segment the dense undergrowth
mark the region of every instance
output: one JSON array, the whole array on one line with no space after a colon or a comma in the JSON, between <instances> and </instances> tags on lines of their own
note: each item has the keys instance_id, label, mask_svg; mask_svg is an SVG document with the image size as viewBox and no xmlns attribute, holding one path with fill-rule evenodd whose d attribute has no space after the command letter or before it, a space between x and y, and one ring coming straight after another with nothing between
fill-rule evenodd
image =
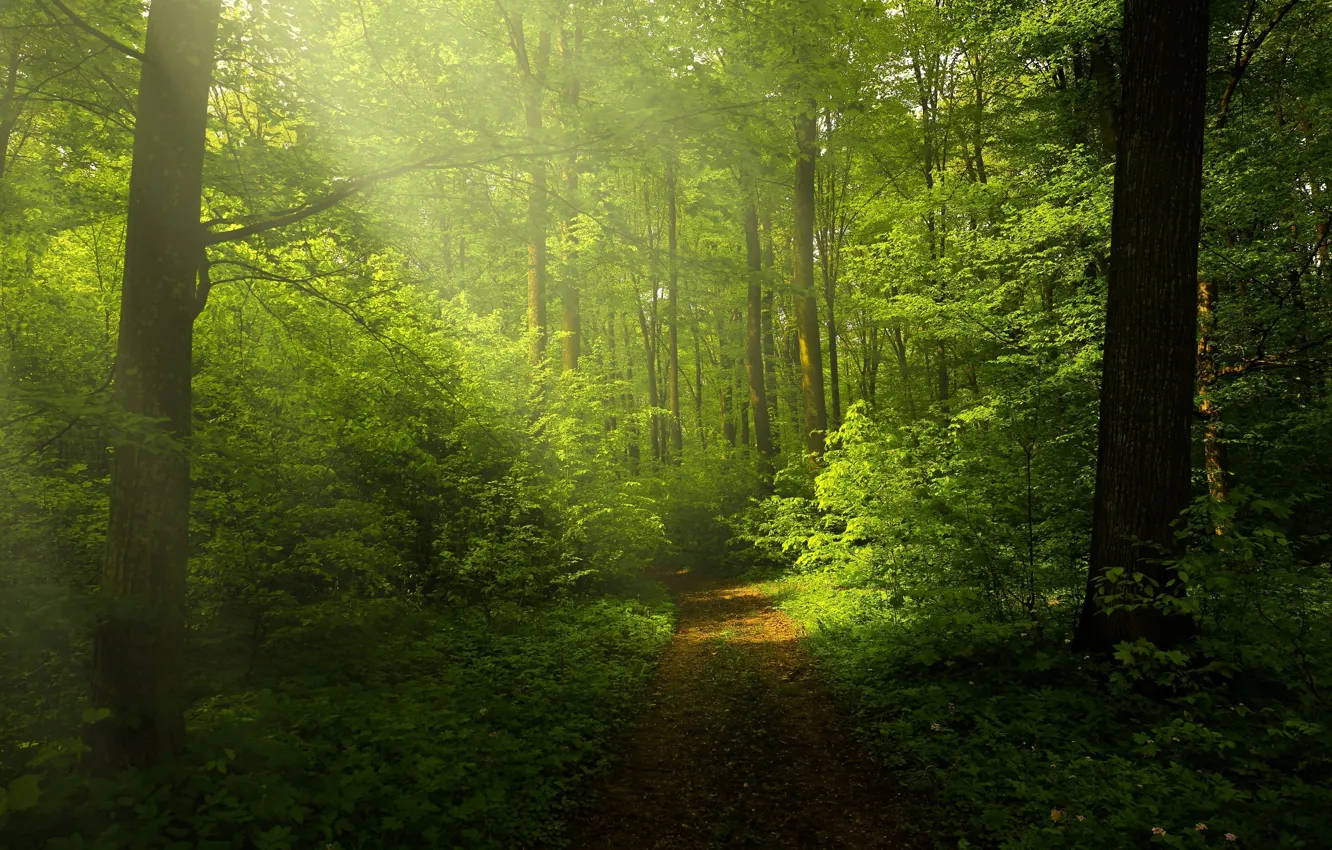
<instances>
[{"instance_id":1,"label":"dense undergrowth","mask_svg":"<svg viewBox=\"0 0 1332 850\"><path fill-rule=\"evenodd\" d=\"M1147 644L1122 644L1114 659L1096 660L1071 652L1069 642L1083 587L1077 569L1050 553L1028 560L1024 547L1004 547L1002 536L974 534L968 502L993 518L1027 503L1025 490L941 476L937 463L966 459L966 439L931 441L877 431L871 446L849 437L816 481L817 493L772 498L739 520L734 562L746 563L808 634L807 643L857 716L860 734L902 784L921 795L920 815L946 846L1022 848L1247 847L1322 847L1332 826L1332 741L1325 684L1332 669L1327 565L1318 562L1325 536L1287 536L1313 520L1320 508L1303 498L1277 504L1241 490L1220 512L1200 501L1189 529L1190 553L1180 563L1199 622L1199 636L1178 651L1163 653ZM1062 525L1068 535L1086 533L1075 510ZM1047 492L1033 499L1045 517L1058 513ZM1016 522L1009 531L1021 541L1026 524ZM886 463L883 446L897 446Z\"/></svg>"},{"instance_id":2,"label":"dense undergrowth","mask_svg":"<svg viewBox=\"0 0 1332 850\"><path fill-rule=\"evenodd\" d=\"M650 594L645 602L618 596L561 601L492 611L427 612L392 602L334 609L315 623L277 639L267 648L268 659L217 693L215 683L195 682L195 689L210 692L189 713L189 750L179 763L106 781L63 771L76 749L72 741L49 743L36 807L10 814L8 846L125 848L512 847L553 837L579 777L597 767L608 731L622 718L670 631L670 607ZM10 808L21 802L10 789Z\"/></svg>"}]
</instances>

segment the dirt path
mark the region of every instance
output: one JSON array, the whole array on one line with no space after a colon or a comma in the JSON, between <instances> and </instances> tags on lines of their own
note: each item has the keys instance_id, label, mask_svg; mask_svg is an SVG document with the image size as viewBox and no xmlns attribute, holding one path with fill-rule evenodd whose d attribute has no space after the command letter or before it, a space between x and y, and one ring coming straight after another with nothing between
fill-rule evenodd
<instances>
[{"instance_id":1,"label":"dirt path","mask_svg":"<svg viewBox=\"0 0 1332 850\"><path fill-rule=\"evenodd\" d=\"M679 573L666 577L679 605L679 629L661 662L646 713L620 744L618 761L594 788L593 803L569 827L572 850L697 850L733 847L803 848L905 848L916 846L901 832L902 801L852 739L846 721L816 679L811 663L797 645L794 624L752 585Z\"/></svg>"}]
</instances>

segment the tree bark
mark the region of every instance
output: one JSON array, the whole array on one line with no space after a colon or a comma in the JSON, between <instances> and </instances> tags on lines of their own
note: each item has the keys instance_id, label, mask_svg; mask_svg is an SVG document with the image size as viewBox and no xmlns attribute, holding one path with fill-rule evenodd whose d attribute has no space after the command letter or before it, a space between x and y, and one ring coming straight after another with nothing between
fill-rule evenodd
<instances>
[{"instance_id":1,"label":"tree bark","mask_svg":"<svg viewBox=\"0 0 1332 850\"><path fill-rule=\"evenodd\" d=\"M768 415L772 452L774 456L778 453L780 445L778 430L779 417L778 410L777 357L774 334L774 298L770 278L773 273L773 267L775 262L771 218L765 215L760 223L764 235L763 244L762 267L767 284L764 288L761 314L763 355L765 369L764 382L768 403Z\"/></svg>"},{"instance_id":2,"label":"tree bark","mask_svg":"<svg viewBox=\"0 0 1332 850\"><path fill-rule=\"evenodd\" d=\"M537 366L545 360L548 334L547 315L547 268L546 217L548 186L546 164L538 158L534 158L531 166L528 205L528 324L532 337L529 353L530 362ZM543 31L539 33L536 57L531 56L526 42L522 14L509 14L506 20L522 86L526 127L530 141L539 142L543 132L542 96L551 43L550 32Z\"/></svg>"},{"instance_id":3,"label":"tree bark","mask_svg":"<svg viewBox=\"0 0 1332 850\"><path fill-rule=\"evenodd\" d=\"M1208 0L1180 0L1172 3L1126 0L1119 143L1117 156L1092 543L1088 586L1074 645L1080 652L1109 653L1118 642L1148 639L1160 647L1174 646L1191 633L1192 621L1149 603L1107 612L1097 602L1103 590L1122 604L1136 601L1130 576L1139 572L1164 595L1182 592L1160 557L1176 549L1173 524L1190 502L1190 444L1196 362L1197 280L1206 77L1208 58ZM1123 570L1122 577L1101 588L1110 570Z\"/></svg>"},{"instance_id":4,"label":"tree bark","mask_svg":"<svg viewBox=\"0 0 1332 850\"><path fill-rule=\"evenodd\" d=\"M11 46L8 57L3 86L3 94L0 94L0 178L4 178L9 158L9 148L13 132L17 125L20 111L20 99L17 94L17 82L21 56L18 43Z\"/></svg>"},{"instance_id":5,"label":"tree bark","mask_svg":"<svg viewBox=\"0 0 1332 850\"><path fill-rule=\"evenodd\" d=\"M207 112L221 0L155 0L147 23L146 56L141 72L130 184L113 403L134 422L117 441L111 464L110 511L102 573L102 594L108 606L94 636L92 704L112 710L109 718L91 729L94 763L103 771L149 766L180 754L184 740L181 645L183 638L189 539L190 468L186 447L191 425L192 329L200 304L195 283L203 261L203 231L200 220Z\"/></svg>"},{"instance_id":6,"label":"tree bark","mask_svg":"<svg viewBox=\"0 0 1332 850\"><path fill-rule=\"evenodd\" d=\"M670 429L671 444L676 456L681 455L683 442L680 410L679 387L678 302L677 180L675 163L673 159L667 165L668 225L668 389L671 416Z\"/></svg>"},{"instance_id":7,"label":"tree bark","mask_svg":"<svg viewBox=\"0 0 1332 850\"><path fill-rule=\"evenodd\" d=\"M1217 283L1211 278L1198 281L1198 337L1196 353L1197 361L1197 392L1200 413L1203 418L1204 467L1210 496L1214 501L1224 502L1229 495L1225 446L1222 440L1222 412L1212 399L1213 386L1218 376L1215 348L1216 313L1218 300Z\"/></svg>"},{"instance_id":8,"label":"tree bark","mask_svg":"<svg viewBox=\"0 0 1332 850\"><path fill-rule=\"evenodd\" d=\"M764 315L762 254L757 210L751 202L746 213L745 228L749 276L747 292L746 351L746 369L750 392L750 401L754 422L755 441L761 456L771 458L774 454L771 436L765 372L763 357L763 323ZM770 474L770 470L765 463L764 473Z\"/></svg>"},{"instance_id":9,"label":"tree bark","mask_svg":"<svg viewBox=\"0 0 1332 850\"><path fill-rule=\"evenodd\" d=\"M564 371L577 370L581 349L580 289L574 275L577 240L571 229L573 212L564 216L562 234L565 245L565 258L561 283L562 341L562 367ZM583 34L581 27L576 27L572 35L567 30L561 32L561 51L567 84L564 93L565 125L568 129L572 124L572 113L577 110L580 96L580 83L578 61L581 50ZM576 152L569 156L565 174L565 195L571 203L577 198L579 183L579 160Z\"/></svg>"},{"instance_id":10,"label":"tree bark","mask_svg":"<svg viewBox=\"0 0 1332 850\"><path fill-rule=\"evenodd\" d=\"M795 195L795 237L793 249L793 269L804 416L803 423L807 452L817 458L824 452L827 418L817 302L814 292L814 267L815 170L818 153L815 107L810 103L809 111L797 117L795 124L798 157L796 164Z\"/></svg>"}]
</instances>

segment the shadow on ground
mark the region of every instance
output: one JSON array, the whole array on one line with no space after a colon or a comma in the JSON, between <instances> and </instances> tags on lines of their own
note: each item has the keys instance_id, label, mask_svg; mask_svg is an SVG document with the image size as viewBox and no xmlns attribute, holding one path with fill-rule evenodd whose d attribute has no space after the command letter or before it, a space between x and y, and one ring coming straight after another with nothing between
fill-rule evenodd
<instances>
[{"instance_id":1,"label":"shadow on ground","mask_svg":"<svg viewBox=\"0 0 1332 850\"><path fill-rule=\"evenodd\" d=\"M798 645L795 626L757 588L740 580L713 578L682 571L662 575L679 606L679 630L662 659L644 715L618 744L616 762L593 789L592 803L569 826L570 847L579 850L691 850L734 847L809 848L910 848L924 845L904 830L904 799L854 741L848 723L818 679L807 656Z\"/></svg>"}]
</instances>

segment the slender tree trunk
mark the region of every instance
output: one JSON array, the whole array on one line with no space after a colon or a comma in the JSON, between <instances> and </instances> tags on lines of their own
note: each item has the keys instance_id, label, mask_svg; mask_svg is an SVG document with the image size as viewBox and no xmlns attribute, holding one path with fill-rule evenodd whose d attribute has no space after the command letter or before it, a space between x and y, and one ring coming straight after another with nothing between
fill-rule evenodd
<instances>
[{"instance_id":1,"label":"slender tree trunk","mask_svg":"<svg viewBox=\"0 0 1332 850\"><path fill-rule=\"evenodd\" d=\"M1105 37L1103 36L1092 42L1090 52L1091 71L1094 83L1098 109L1099 131L1103 153L1108 158L1115 157L1119 135L1118 88L1116 84L1114 63Z\"/></svg>"},{"instance_id":2,"label":"slender tree trunk","mask_svg":"<svg viewBox=\"0 0 1332 850\"><path fill-rule=\"evenodd\" d=\"M617 360L617 348L615 330L615 312L610 310L607 317L607 344L611 377L618 379L624 377L619 370ZM616 414L618 398L612 402L612 412L607 421L607 431L614 431L618 429L618 418ZM631 354L627 350L626 354Z\"/></svg>"},{"instance_id":3,"label":"slender tree trunk","mask_svg":"<svg viewBox=\"0 0 1332 850\"><path fill-rule=\"evenodd\" d=\"M628 390L626 396L627 412L630 416L629 423L629 431L627 452L631 476L638 476L640 469L641 452L639 439L640 430L636 419L632 417L635 405L635 393L633 387L633 358L631 341L630 320L627 315L624 318L623 335L626 365L625 374Z\"/></svg>"},{"instance_id":4,"label":"slender tree trunk","mask_svg":"<svg viewBox=\"0 0 1332 850\"><path fill-rule=\"evenodd\" d=\"M563 334L562 353L562 367L565 372L577 369L581 350L580 289L575 278L577 242L571 228L573 213L569 212L563 219L562 235L565 246L565 258L561 286L562 327ZM573 114L578 108L580 93L580 83L578 63L583 37L582 27L576 27L572 35L567 30L561 32L561 51L564 61L566 84L563 101L566 112L565 123L567 129L573 125ZM565 172L565 195L572 202L577 198L579 185L579 165L577 152L570 155Z\"/></svg>"},{"instance_id":5,"label":"slender tree trunk","mask_svg":"<svg viewBox=\"0 0 1332 850\"><path fill-rule=\"evenodd\" d=\"M1222 440L1222 420L1221 411L1212 398L1212 392L1218 373L1215 351L1216 314L1218 298L1217 284L1210 278L1198 282L1197 392L1200 413L1203 418L1204 467L1210 495L1214 501L1223 502L1228 498L1229 492L1225 446Z\"/></svg>"},{"instance_id":6,"label":"slender tree trunk","mask_svg":"<svg viewBox=\"0 0 1332 850\"><path fill-rule=\"evenodd\" d=\"M10 47L3 85L3 92L0 96L0 179L4 176L8 163L10 142L19 117L20 109L20 100L17 94L18 73L20 69L20 50L17 42Z\"/></svg>"},{"instance_id":7,"label":"slender tree trunk","mask_svg":"<svg viewBox=\"0 0 1332 850\"><path fill-rule=\"evenodd\" d=\"M186 446L191 426L192 329L200 304L196 281L204 257L200 216L208 102L221 0L155 0L149 18L139 91L130 185L114 396L114 404L139 423L117 441L111 465L110 512L102 574L102 595L108 604L94 638L93 705L111 709L111 717L91 728L94 761L104 771L149 766L180 754L184 739L181 644L183 637L189 538L190 469Z\"/></svg>"},{"instance_id":8,"label":"slender tree trunk","mask_svg":"<svg viewBox=\"0 0 1332 850\"><path fill-rule=\"evenodd\" d=\"M759 452L765 458L771 458L774 454L771 436L765 372L763 357L763 324L764 316L762 255L757 211L752 202L746 212L745 228L749 276L747 292L746 351L746 369L750 393L750 406L753 411L755 438ZM765 463L765 472L770 472Z\"/></svg>"},{"instance_id":9,"label":"slender tree trunk","mask_svg":"<svg viewBox=\"0 0 1332 850\"><path fill-rule=\"evenodd\" d=\"M680 409L679 386L678 307L677 183L675 162L672 158L667 167L668 219L668 389L671 414L670 430L671 442L675 455L679 456L682 450L683 440Z\"/></svg>"},{"instance_id":10,"label":"slender tree trunk","mask_svg":"<svg viewBox=\"0 0 1332 850\"><path fill-rule=\"evenodd\" d=\"M533 365L538 365L545 360L548 334L547 313L547 269L546 216L548 188L546 163L534 157L530 177L528 208L528 324L532 337L529 358ZM536 55L531 56L526 42L522 14L511 14L506 21L519 70L523 92L525 120L529 138L536 143L543 136L542 96L551 44L550 32L540 31Z\"/></svg>"},{"instance_id":11,"label":"slender tree trunk","mask_svg":"<svg viewBox=\"0 0 1332 850\"><path fill-rule=\"evenodd\" d=\"M814 266L815 170L818 153L817 140L817 122L813 103L808 112L795 119L798 151L795 186L795 237L793 251L793 269L804 416L806 451L816 458L822 455L827 422L822 356L816 298L814 294Z\"/></svg>"},{"instance_id":12,"label":"slender tree trunk","mask_svg":"<svg viewBox=\"0 0 1332 850\"><path fill-rule=\"evenodd\" d=\"M722 378L719 391L721 424L723 436L730 445L735 446L737 441L737 423L734 416L734 384L735 364L728 344L727 323L723 316L718 315L717 320L718 343Z\"/></svg>"},{"instance_id":13,"label":"slender tree trunk","mask_svg":"<svg viewBox=\"0 0 1332 850\"><path fill-rule=\"evenodd\" d=\"M951 394L945 344L941 341L937 341L935 346L937 384L937 399L945 418L951 414L949 402Z\"/></svg>"},{"instance_id":14,"label":"slender tree trunk","mask_svg":"<svg viewBox=\"0 0 1332 850\"><path fill-rule=\"evenodd\" d=\"M652 411L649 419L650 425L652 453L654 460L660 460L663 452L660 440L657 410L660 406L657 369L657 346L654 338L656 334L650 327L645 313L640 302L638 306L638 314L645 352L649 397L649 405Z\"/></svg>"},{"instance_id":15,"label":"slender tree trunk","mask_svg":"<svg viewBox=\"0 0 1332 850\"><path fill-rule=\"evenodd\" d=\"M763 355L765 369L764 382L767 399L771 449L774 456L778 453L780 444L778 430L779 416L778 407L777 358L774 334L774 298L770 280L763 290L761 315ZM771 219L765 215L761 223L764 237L762 263L765 281L771 277L775 262Z\"/></svg>"},{"instance_id":16,"label":"slender tree trunk","mask_svg":"<svg viewBox=\"0 0 1332 850\"><path fill-rule=\"evenodd\" d=\"M1208 39L1208 0L1126 0L1119 146L1117 156L1092 547L1086 599L1074 643L1078 650L1106 654L1119 642L1146 638L1160 647L1174 646L1191 632L1192 622L1150 605L1106 612L1096 602L1103 590L1122 603L1134 598L1129 580L1105 579L1111 570L1142 574L1165 594L1181 593L1172 571L1161 565L1162 553L1176 550L1173 525L1190 502L1191 426L1196 372L1197 272Z\"/></svg>"},{"instance_id":17,"label":"slender tree trunk","mask_svg":"<svg viewBox=\"0 0 1332 850\"><path fill-rule=\"evenodd\" d=\"M703 425L703 386L700 329L698 320L697 307L692 311L693 321L692 325L694 348L694 385L696 389L695 400L696 426L698 430L701 447L706 450L707 446L706 430Z\"/></svg>"}]
</instances>

